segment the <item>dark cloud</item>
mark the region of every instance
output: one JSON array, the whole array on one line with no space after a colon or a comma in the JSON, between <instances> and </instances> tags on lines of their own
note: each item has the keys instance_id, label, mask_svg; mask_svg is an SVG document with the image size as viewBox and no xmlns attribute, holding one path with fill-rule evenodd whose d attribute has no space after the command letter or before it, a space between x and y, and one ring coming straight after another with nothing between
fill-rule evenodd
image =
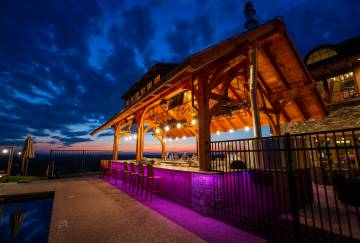
<instances>
[{"instance_id":1,"label":"dark cloud","mask_svg":"<svg viewBox=\"0 0 360 243\"><path fill-rule=\"evenodd\" d=\"M201 48L211 43L213 35L213 28L211 20L209 16L201 15L189 21L188 20L178 19L175 22L169 29L166 35L166 40L170 48L174 55L174 59L178 60L178 61L182 59Z\"/></svg>"}]
</instances>

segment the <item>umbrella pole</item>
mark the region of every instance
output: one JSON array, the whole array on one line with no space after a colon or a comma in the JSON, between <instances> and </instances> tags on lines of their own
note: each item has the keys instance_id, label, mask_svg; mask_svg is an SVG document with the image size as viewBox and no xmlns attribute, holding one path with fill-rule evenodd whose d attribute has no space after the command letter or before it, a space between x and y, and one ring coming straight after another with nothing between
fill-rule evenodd
<instances>
[{"instance_id":1,"label":"umbrella pole","mask_svg":"<svg viewBox=\"0 0 360 243\"><path fill-rule=\"evenodd\" d=\"M25 171L24 175L27 176L28 167L29 161L29 159L26 159L25 170Z\"/></svg>"}]
</instances>

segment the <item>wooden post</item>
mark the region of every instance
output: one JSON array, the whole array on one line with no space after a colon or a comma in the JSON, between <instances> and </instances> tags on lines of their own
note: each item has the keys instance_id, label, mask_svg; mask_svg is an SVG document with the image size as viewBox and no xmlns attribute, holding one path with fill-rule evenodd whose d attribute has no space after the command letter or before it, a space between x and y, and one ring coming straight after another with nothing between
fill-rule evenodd
<instances>
[{"instance_id":1,"label":"wooden post","mask_svg":"<svg viewBox=\"0 0 360 243\"><path fill-rule=\"evenodd\" d=\"M203 77L198 77L198 104L199 108L198 113L198 155L200 170L206 170L210 169L210 159L211 159L209 150L211 137L210 133L210 129L211 119L209 108L209 91L207 83L207 78Z\"/></svg>"},{"instance_id":2,"label":"wooden post","mask_svg":"<svg viewBox=\"0 0 360 243\"><path fill-rule=\"evenodd\" d=\"M144 140L144 116L145 112L144 111L140 111L136 116L137 130L137 134L136 153L136 162L139 163L140 163L143 158Z\"/></svg>"},{"instance_id":3,"label":"wooden post","mask_svg":"<svg viewBox=\"0 0 360 243\"><path fill-rule=\"evenodd\" d=\"M117 124L113 127L114 129L114 133L113 150L113 154L112 158L113 160L117 160L118 158L118 145L120 140L118 128L119 128L119 124Z\"/></svg>"},{"instance_id":4,"label":"wooden post","mask_svg":"<svg viewBox=\"0 0 360 243\"><path fill-rule=\"evenodd\" d=\"M257 42L255 40L254 47L251 51L251 55L250 60L251 58L250 73L250 92L251 106L253 122L254 132L254 137L257 138L262 137L261 125L260 120L258 105L257 92Z\"/></svg>"},{"instance_id":5,"label":"wooden post","mask_svg":"<svg viewBox=\"0 0 360 243\"><path fill-rule=\"evenodd\" d=\"M7 171L7 176L10 177L11 173L11 171L13 160L14 149L15 145L11 145L10 148L9 156L8 160Z\"/></svg>"},{"instance_id":6,"label":"wooden post","mask_svg":"<svg viewBox=\"0 0 360 243\"><path fill-rule=\"evenodd\" d=\"M166 154L166 144L164 140L163 136L155 135L153 136L158 139L161 145L161 159L164 160L165 160Z\"/></svg>"}]
</instances>

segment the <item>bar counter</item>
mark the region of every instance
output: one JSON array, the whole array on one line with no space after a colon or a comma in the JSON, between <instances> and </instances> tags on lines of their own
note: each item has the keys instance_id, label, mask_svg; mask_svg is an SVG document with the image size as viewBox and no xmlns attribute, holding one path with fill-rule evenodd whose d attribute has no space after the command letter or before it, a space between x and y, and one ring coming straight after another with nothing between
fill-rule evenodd
<instances>
[{"instance_id":1,"label":"bar counter","mask_svg":"<svg viewBox=\"0 0 360 243\"><path fill-rule=\"evenodd\" d=\"M154 165L154 175L164 177L164 196L184 204L205 215L213 215L214 193L214 179L219 174L209 171L202 171L198 168L194 167L188 167L174 166L166 164L159 165ZM132 160L119 160L115 161L111 161L113 167L120 169L123 169L123 162L134 163L136 164L136 171L137 169L137 164ZM144 171L146 175L146 166L144 166Z\"/></svg>"}]
</instances>

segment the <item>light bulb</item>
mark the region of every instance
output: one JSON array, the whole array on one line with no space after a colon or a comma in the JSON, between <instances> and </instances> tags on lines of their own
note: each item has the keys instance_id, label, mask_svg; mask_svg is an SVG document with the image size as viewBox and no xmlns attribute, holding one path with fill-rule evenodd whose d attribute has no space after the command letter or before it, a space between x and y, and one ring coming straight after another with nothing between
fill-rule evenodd
<instances>
[{"instance_id":1,"label":"light bulb","mask_svg":"<svg viewBox=\"0 0 360 243\"><path fill-rule=\"evenodd\" d=\"M3 149L2 152L3 154L7 154L9 151L8 149Z\"/></svg>"},{"instance_id":2,"label":"light bulb","mask_svg":"<svg viewBox=\"0 0 360 243\"><path fill-rule=\"evenodd\" d=\"M247 126L245 126L244 130L247 131L249 131L251 129Z\"/></svg>"},{"instance_id":3,"label":"light bulb","mask_svg":"<svg viewBox=\"0 0 360 243\"><path fill-rule=\"evenodd\" d=\"M216 132L217 135L220 135L220 131L218 129Z\"/></svg>"},{"instance_id":4,"label":"light bulb","mask_svg":"<svg viewBox=\"0 0 360 243\"><path fill-rule=\"evenodd\" d=\"M192 125L196 125L197 122L196 119L192 119L191 122Z\"/></svg>"},{"instance_id":5,"label":"light bulb","mask_svg":"<svg viewBox=\"0 0 360 243\"><path fill-rule=\"evenodd\" d=\"M182 139L186 139L186 136L183 136Z\"/></svg>"},{"instance_id":6,"label":"light bulb","mask_svg":"<svg viewBox=\"0 0 360 243\"><path fill-rule=\"evenodd\" d=\"M230 129L229 132L232 133L235 131L232 129Z\"/></svg>"},{"instance_id":7,"label":"light bulb","mask_svg":"<svg viewBox=\"0 0 360 243\"><path fill-rule=\"evenodd\" d=\"M158 134L160 133L160 129L158 128L157 127L155 131L157 135Z\"/></svg>"},{"instance_id":8,"label":"light bulb","mask_svg":"<svg viewBox=\"0 0 360 243\"><path fill-rule=\"evenodd\" d=\"M165 131L169 131L170 129L170 128L167 124L164 128Z\"/></svg>"}]
</instances>

